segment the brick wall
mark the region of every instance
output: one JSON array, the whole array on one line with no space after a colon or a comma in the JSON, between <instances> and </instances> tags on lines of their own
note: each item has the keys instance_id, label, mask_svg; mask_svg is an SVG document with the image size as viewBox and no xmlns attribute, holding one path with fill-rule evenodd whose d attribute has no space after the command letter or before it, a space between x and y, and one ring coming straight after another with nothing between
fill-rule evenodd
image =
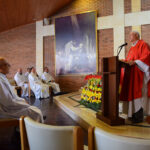
<instances>
[{"instance_id":1,"label":"brick wall","mask_svg":"<svg viewBox=\"0 0 150 150\"><path fill-rule=\"evenodd\" d=\"M131 46L131 44L129 40L129 34L132 30L132 29L131 25L130 27L125 27L125 40L128 44L125 48L125 55L126 57Z\"/></svg>"},{"instance_id":2,"label":"brick wall","mask_svg":"<svg viewBox=\"0 0 150 150\"><path fill-rule=\"evenodd\" d=\"M48 66L50 70L51 75L54 76L55 76L55 50L54 46L55 48L54 43L54 36L46 36L48 37L44 37L43 43L44 55L44 67Z\"/></svg>"},{"instance_id":3,"label":"brick wall","mask_svg":"<svg viewBox=\"0 0 150 150\"><path fill-rule=\"evenodd\" d=\"M141 11L145 11L150 10L150 0L141 0ZM124 0L124 12L127 13L131 13L131 0Z\"/></svg>"},{"instance_id":4,"label":"brick wall","mask_svg":"<svg viewBox=\"0 0 150 150\"><path fill-rule=\"evenodd\" d=\"M113 56L113 48L114 50L113 45L113 29L106 29L102 30L99 30L98 33L98 50L99 66L99 72L103 71L100 69L102 69L101 66L101 62L103 57L108 57Z\"/></svg>"},{"instance_id":5,"label":"brick wall","mask_svg":"<svg viewBox=\"0 0 150 150\"><path fill-rule=\"evenodd\" d=\"M141 3L141 10L143 11L150 10L150 0L142 0Z\"/></svg>"},{"instance_id":6,"label":"brick wall","mask_svg":"<svg viewBox=\"0 0 150 150\"><path fill-rule=\"evenodd\" d=\"M84 76L61 76L55 77L55 64L53 61L54 59L52 57L54 54L54 38L53 36L49 36L45 38L44 39L44 55L45 57L44 62L44 66L48 65L48 66L50 69L51 74L52 74L60 85L62 91L75 91L82 87L81 86L85 85ZM54 16L52 17L59 17L74 14L86 11L95 10L97 10L98 16L105 16L112 15L113 13L113 7L112 0L77 0L73 2L69 6L65 8L60 12ZM111 56L113 55L113 29L105 29L107 30L102 30L98 31L98 46L99 60L98 58L99 66L99 70L100 72L101 59L102 57ZM52 22L54 23L54 19ZM51 54L51 58L50 57Z\"/></svg>"},{"instance_id":7,"label":"brick wall","mask_svg":"<svg viewBox=\"0 0 150 150\"><path fill-rule=\"evenodd\" d=\"M0 57L5 57L11 65L11 69L9 74L8 77L13 77L15 73L19 67L23 68L24 72L28 66L35 66L35 56L36 58L35 51L35 43L36 45L35 37L36 35L35 24L30 24L28 25L19 27L12 30L6 32L0 33Z\"/></svg>"},{"instance_id":8,"label":"brick wall","mask_svg":"<svg viewBox=\"0 0 150 150\"><path fill-rule=\"evenodd\" d=\"M113 15L113 5L112 0L85 0L76 0L70 5L54 16L52 17L59 17L73 14L85 11L93 10L97 10L98 14L98 16L104 16ZM98 37L98 54L99 58L98 61L99 67L99 71L101 71L101 59L102 57L106 57L113 56L113 29L105 29L103 30L99 30L97 35ZM63 76L61 77L55 77L57 81L60 84L61 88L65 91L75 91L85 84L85 81L83 80L84 76ZM43 47L47 47L47 48L44 49L45 53L50 53L54 54L54 49L52 53L52 49L54 48L54 43L52 43L52 42L54 38L50 37L46 37L44 41L45 46ZM148 42L150 43L150 32L146 32L150 30L150 25L145 25L143 26L142 27L142 38ZM125 41L128 42L128 46L126 46L125 50L126 56L130 48L131 44L129 41L129 33L131 32L132 28L133 27L125 27ZM131 13L131 0L124 0L124 9L125 13ZM146 10L150 10L149 6L150 8L149 0L142 0L141 5L142 3L142 7L141 9L142 11ZM55 71L55 64L54 62L52 67L52 61L49 56L49 64L51 72L54 77ZM48 64L46 59L43 64ZM49 45L49 50L48 47L46 45ZM52 22L54 23L54 18Z\"/></svg>"},{"instance_id":9,"label":"brick wall","mask_svg":"<svg viewBox=\"0 0 150 150\"><path fill-rule=\"evenodd\" d=\"M142 39L150 45L150 24L146 25L142 25L141 28L142 36L141 34Z\"/></svg>"},{"instance_id":10,"label":"brick wall","mask_svg":"<svg viewBox=\"0 0 150 150\"><path fill-rule=\"evenodd\" d=\"M13 77L15 72L16 72L18 67L22 67L24 69L29 66L35 66L35 35L35 24L31 24L24 26L8 31L9 32L0 33L0 57L6 57L11 64L12 65L11 70L9 77ZM106 16L113 15L113 0L76 0L73 2L53 17L59 17L92 10L97 10L99 16ZM97 35L98 37L98 43L99 61L98 59L99 65L99 71L101 71L101 57L113 56L113 29L106 29L104 30L99 30ZM52 75L55 76L55 53L54 36L44 37L44 66L48 66ZM57 81L60 85L63 91L75 91L85 84L84 76L63 76L59 77L55 77ZM141 27L142 31L142 39L143 39L150 44L150 25L144 25ZM150 0L142 0L142 6L141 11L150 10ZM126 14L131 12L131 0L125 0L124 2L125 6L124 9ZM125 27L125 39L129 44L129 33L132 28L130 27ZM126 48L126 55L130 47L130 43ZM54 23L54 19L52 19L52 23Z\"/></svg>"},{"instance_id":11,"label":"brick wall","mask_svg":"<svg viewBox=\"0 0 150 150\"><path fill-rule=\"evenodd\" d=\"M131 11L131 0L124 0L124 12L126 13L130 13Z\"/></svg>"}]
</instances>

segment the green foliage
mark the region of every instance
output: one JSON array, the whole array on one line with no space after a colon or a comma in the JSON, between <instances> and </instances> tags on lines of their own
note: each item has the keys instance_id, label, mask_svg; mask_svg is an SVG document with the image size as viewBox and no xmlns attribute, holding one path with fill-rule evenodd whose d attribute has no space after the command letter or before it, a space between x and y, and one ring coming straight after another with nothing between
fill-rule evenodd
<instances>
[{"instance_id":1,"label":"green foliage","mask_svg":"<svg viewBox=\"0 0 150 150\"><path fill-rule=\"evenodd\" d=\"M91 103L85 100L80 100L79 104L80 102L80 104L85 106L86 107L96 111L97 113L101 107L101 103L95 103L97 102Z\"/></svg>"}]
</instances>

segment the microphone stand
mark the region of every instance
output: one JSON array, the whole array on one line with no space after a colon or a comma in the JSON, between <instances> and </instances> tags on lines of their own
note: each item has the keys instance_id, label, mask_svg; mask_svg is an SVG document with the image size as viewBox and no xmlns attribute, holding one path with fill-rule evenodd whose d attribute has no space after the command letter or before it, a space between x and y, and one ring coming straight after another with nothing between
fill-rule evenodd
<instances>
[{"instance_id":1,"label":"microphone stand","mask_svg":"<svg viewBox=\"0 0 150 150\"><path fill-rule=\"evenodd\" d=\"M120 49L117 55L118 57L123 47L122 45L120 48L119 46Z\"/></svg>"}]
</instances>

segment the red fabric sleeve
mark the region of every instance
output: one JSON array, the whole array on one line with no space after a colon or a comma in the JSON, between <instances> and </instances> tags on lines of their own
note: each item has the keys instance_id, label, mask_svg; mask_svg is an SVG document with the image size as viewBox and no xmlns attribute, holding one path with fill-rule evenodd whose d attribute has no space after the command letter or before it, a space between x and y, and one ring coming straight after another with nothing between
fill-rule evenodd
<instances>
[{"instance_id":1,"label":"red fabric sleeve","mask_svg":"<svg viewBox=\"0 0 150 150\"><path fill-rule=\"evenodd\" d=\"M149 66L150 66L150 50L148 46L149 45L144 42L142 45L140 53L140 57L141 56L139 60L140 60Z\"/></svg>"}]
</instances>

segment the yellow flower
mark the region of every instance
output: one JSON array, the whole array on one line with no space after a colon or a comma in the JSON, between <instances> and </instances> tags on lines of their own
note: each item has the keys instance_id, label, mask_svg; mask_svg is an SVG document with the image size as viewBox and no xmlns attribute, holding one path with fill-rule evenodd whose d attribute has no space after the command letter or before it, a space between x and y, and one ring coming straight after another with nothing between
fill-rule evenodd
<instances>
[{"instance_id":1,"label":"yellow flower","mask_svg":"<svg viewBox=\"0 0 150 150\"><path fill-rule=\"evenodd\" d=\"M101 103L101 100L97 100L97 103Z\"/></svg>"},{"instance_id":2,"label":"yellow flower","mask_svg":"<svg viewBox=\"0 0 150 150\"><path fill-rule=\"evenodd\" d=\"M85 98L83 97L85 96L81 95L81 99Z\"/></svg>"},{"instance_id":3,"label":"yellow flower","mask_svg":"<svg viewBox=\"0 0 150 150\"><path fill-rule=\"evenodd\" d=\"M96 102L96 100L92 100L92 103Z\"/></svg>"}]
</instances>

